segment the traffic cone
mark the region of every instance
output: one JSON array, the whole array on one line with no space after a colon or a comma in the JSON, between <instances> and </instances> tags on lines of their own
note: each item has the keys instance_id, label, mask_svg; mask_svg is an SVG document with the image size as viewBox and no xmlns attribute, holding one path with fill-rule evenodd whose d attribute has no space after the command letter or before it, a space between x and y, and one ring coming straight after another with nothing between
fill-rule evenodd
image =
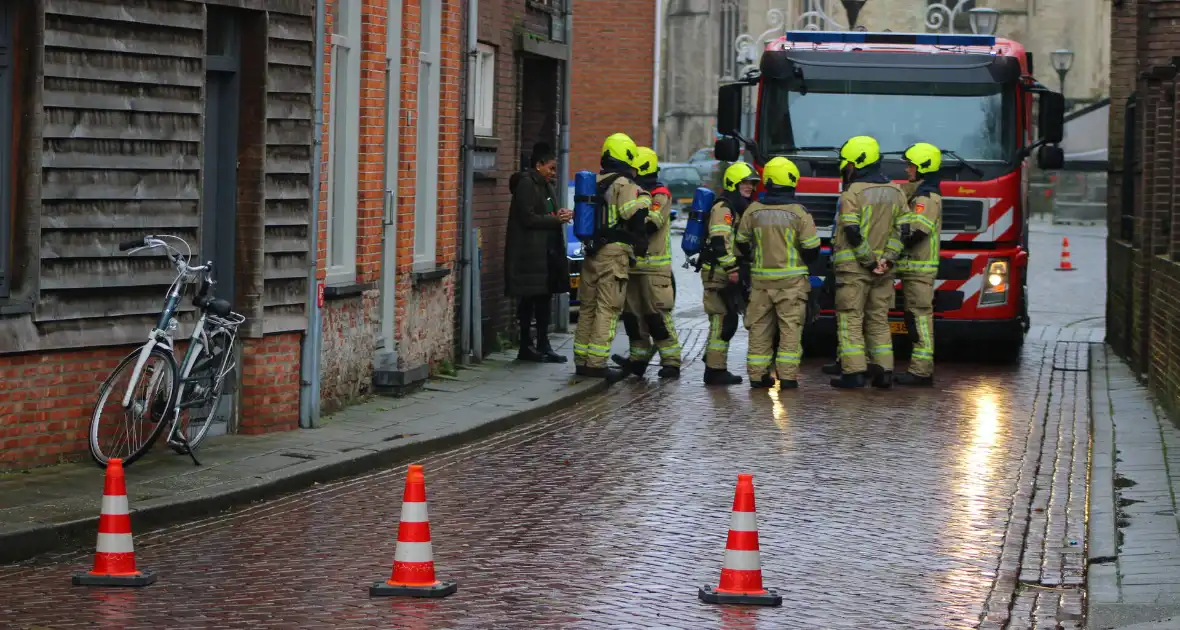
<instances>
[{"instance_id":1,"label":"traffic cone","mask_svg":"<svg viewBox=\"0 0 1180 630\"><path fill-rule=\"evenodd\" d=\"M415 464L408 467L394 560L391 579L375 583L370 588L370 596L404 596L441 598L457 592L456 582L436 580L435 575L423 471L423 466Z\"/></svg>"},{"instance_id":2,"label":"traffic cone","mask_svg":"<svg viewBox=\"0 0 1180 630\"><path fill-rule=\"evenodd\" d=\"M706 603L725 604L746 604L776 606L782 605L782 597L773 589L763 589L753 483L751 474L739 474L731 516L730 530L728 535L724 562L718 588L703 586L699 589L699 598Z\"/></svg>"},{"instance_id":3,"label":"traffic cone","mask_svg":"<svg viewBox=\"0 0 1180 630\"><path fill-rule=\"evenodd\" d=\"M1061 258L1059 266L1056 270L1063 271L1071 271L1075 269L1072 265L1070 258L1069 243L1068 237L1063 237Z\"/></svg>"},{"instance_id":4,"label":"traffic cone","mask_svg":"<svg viewBox=\"0 0 1180 630\"><path fill-rule=\"evenodd\" d=\"M156 581L157 575L149 570L138 570L136 564L123 465L120 458L109 459L106 470L93 569L89 572L73 575L72 585L97 586L130 586L137 587L149 585Z\"/></svg>"}]
</instances>

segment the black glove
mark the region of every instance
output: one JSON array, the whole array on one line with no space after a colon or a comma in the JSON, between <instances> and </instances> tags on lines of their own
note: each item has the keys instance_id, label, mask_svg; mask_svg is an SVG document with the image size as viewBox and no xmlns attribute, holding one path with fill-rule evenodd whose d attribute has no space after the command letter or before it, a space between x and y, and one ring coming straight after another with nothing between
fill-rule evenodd
<instances>
[{"instance_id":1,"label":"black glove","mask_svg":"<svg viewBox=\"0 0 1180 630\"><path fill-rule=\"evenodd\" d=\"M856 225L846 225L843 229L846 238L853 247L858 247L863 242L863 238L861 234L860 227Z\"/></svg>"}]
</instances>

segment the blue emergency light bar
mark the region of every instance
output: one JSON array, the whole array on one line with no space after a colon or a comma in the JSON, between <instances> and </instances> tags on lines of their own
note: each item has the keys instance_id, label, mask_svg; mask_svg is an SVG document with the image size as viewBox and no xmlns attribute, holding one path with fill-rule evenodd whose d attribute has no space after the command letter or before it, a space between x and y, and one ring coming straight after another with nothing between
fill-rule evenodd
<instances>
[{"instance_id":1,"label":"blue emergency light bar","mask_svg":"<svg viewBox=\"0 0 1180 630\"><path fill-rule=\"evenodd\" d=\"M787 31L786 36L787 41L792 42L821 44L838 43L897 44L946 46L994 46L996 42L995 36L985 35L929 34L906 33L866 32L806 31Z\"/></svg>"}]
</instances>

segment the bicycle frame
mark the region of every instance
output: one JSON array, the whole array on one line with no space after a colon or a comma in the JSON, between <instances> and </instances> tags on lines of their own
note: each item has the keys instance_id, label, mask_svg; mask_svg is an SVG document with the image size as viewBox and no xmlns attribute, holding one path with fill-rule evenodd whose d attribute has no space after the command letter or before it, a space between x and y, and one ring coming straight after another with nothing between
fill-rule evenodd
<instances>
[{"instance_id":1,"label":"bicycle frame","mask_svg":"<svg viewBox=\"0 0 1180 630\"><path fill-rule=\"evenodd\" d=\"M228 351L232 349L237 337L236 323L220 318L212 318L206 313L202 313L191 336L189 345L181 365L181 380L176 402L173 408L173 432L178 424L187 382L192 380L190 376L193 368L200 359L203 352L213 346L207 328L207 323L212 319L217 329L214 334L220 333L227 335L229 339L226 346L227 354L223 357L220 365L216 366L218 379L224 377L225 367L229 359Z\"/></svg>"}]
</instances>

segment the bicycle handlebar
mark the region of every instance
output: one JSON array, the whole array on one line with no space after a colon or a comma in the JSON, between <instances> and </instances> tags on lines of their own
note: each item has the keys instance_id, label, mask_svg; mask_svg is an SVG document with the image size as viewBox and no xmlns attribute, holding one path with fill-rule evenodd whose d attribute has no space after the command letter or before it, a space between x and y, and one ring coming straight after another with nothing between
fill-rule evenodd
<instances>
[{"instance_id":1,"label":"bicycle handlebar","mask_svg":"<svg viewBox=\"0 0 1180 630\"><path fill-rule=\"evenodd\" d=\"M144 246L145 238L140 238L134 240L126 241L120 244L119 247L120 251L127 251L135 248Z\"/></svg>"}]
</instances>

